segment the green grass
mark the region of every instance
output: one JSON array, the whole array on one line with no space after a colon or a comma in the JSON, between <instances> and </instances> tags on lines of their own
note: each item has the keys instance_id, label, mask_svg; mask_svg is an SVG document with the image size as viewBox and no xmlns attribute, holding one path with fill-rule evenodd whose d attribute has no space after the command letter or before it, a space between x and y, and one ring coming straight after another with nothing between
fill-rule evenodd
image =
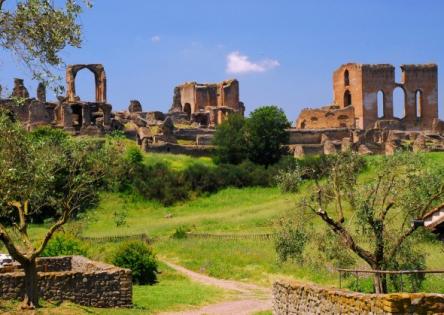
<instances>
[{"instance_id":1,"label":"green grass","mask_svg":"<svg viewBox=\"0 0 444 315\"><path fill-rule=\"evenodd\" d=\"M233 293L210 286L203 285L192 281L169 268L162 263L160 269L162 273L159 276L159 283L152 286L141 286L137 285L133 286L133 299L134 307L130 309L102 309L78 306L72 303L64 303L60 305L56 303L43 302L44 310L38 311L37 314L109 314L113 315L148 314L154 314L159 312L172 311L179 311L217 302L231 297ZM0 313L13 312L18 309L18 302L0 301ZM18 310L16 314L22 314Z\"/></svg>"},{"instance_id":2,"label":"green grass","mask_svg":"<svg viewBox=\"0 0 444 315\"><path fill-rule=\"evenodd\" d=\"M333 286L338 286L338 276L333 267L317 260L316 249L313 249L312 260L302 265L290 262L279 264L272 241L246 241L189 239L175 240L170 238L176 229L183 226L195 232L224 233L261 233L274 231L277 219L294 213L294 205L299 195L281 194L277 188L248 188L240 189L228 188L212 195L205 196L170 207L164 207L158 203L144 200L134 195L103 193L98 208L88 212L82 221L69 224L66 228L74 230L82 228L82 235L95 237L144 233L157 239L153 246L158 255L196 271L216 277L257 283L268 286L277 277L288 277ZM168 293L174 289L167 287L175 283L161 277L161 283L150 292L151 301L140 287L135 286L134 295L135 304L144 307L162 308L170 303L178 302L180 298L171 300ZM144 162L149 164L167 160L171 167L180 170L194 163L202 163L209 166L214 165L210 159L167 154L144 154ZM427 253L427 269L442 269L444 258L443 245L426 242L418 245L424 247ZM107 261L114 251L117 244L110 243L100 244L91 244L90 256L95 259ZM444 153L428 153L424 155L430 167L444 168ZM425 285L428 290L444 292L442 277L427 279ZM128 214L126 225L117 227L114 221L114 212L126 210ZM185 300L193 301L186 294L192 284L180 281L175 294L186 296ZM42 237L47 225L32 226L31 232L34 238ZM319 231L325 229L325 224L316 218L312 228ZM360 176L362 181L374 174L374 169L370 168ZM368 157L370 162L376 162L381 156ZM362 260L357 259L357 267L364 267ZM350 210L346 208L346 215L350 214ZM210 301L211 297L206 298L201 300ZM162 282L165 282L164 293Z\"/></svg>"},{"instance_id":3,"label":"green grass","mask_svg":"<svg viewBox=\"0 0 444 315\"><path fill-rule=\"evenodd\" d=\"M196 163L205 165L206 166L214 166L212 158L208 157L193 157L185 155L179 154L157 153L144 153L144 163L148 165L153 164L159 162L164 162L168 164L175 170L181 170L185 169L189 166Z\"/></svg>"},{"instance_id":4,"label":"green grass","mask_svg":"<svg viewBox=\"0 0 444 315\"><path fill-rule=\"evenodd\" d=\"M185 226L195 231L214 232L267 232L271 230L274 220L292 208L294 204L294 196L281 194L277 188L247 188L241 189L229 188L209 196L203 197L181 204L170 207L164 207L155 202L148 201L132 196L107 193L102 195L100 206L95 210L88 212L88 223L84 232L84 236L126 235L131 234L146 233L150 236L154 237L171 235L177 227ZM114 212L126 210L128 214L126 226L116 227L114 220ZM172 218L166 218L167 214L171 214Z\"/></svg>"}]
</instances>

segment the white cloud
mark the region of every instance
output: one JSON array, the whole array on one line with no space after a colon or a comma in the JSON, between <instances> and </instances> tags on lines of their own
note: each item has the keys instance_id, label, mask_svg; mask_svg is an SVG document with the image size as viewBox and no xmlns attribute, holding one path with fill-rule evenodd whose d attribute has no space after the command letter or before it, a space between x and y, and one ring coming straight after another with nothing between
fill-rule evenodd
<instances>
[{"instance_id":1,"label":"white cloud","mask_svg":"<svg viewBox=\"0 0 444 315\"><path fill-rule=\"evenodd\" d=\"M156 36L151 37L151 41L154 43L156 43L160 42L161 39L159 35L154 35Z\"/></svg>"},{"instance_id":2,"label":"white cloud","mask_svg":"<svg viewBox=\"0 0 444 315\"><path fill-rule=\"evenodd\" d=\"M277 60L271 59L265 59L255 62L250 61L248 56L242 55L239 51L235 51L227 54L227 63L226 72L234 74L255 73L266 72L264 71L270 70L279 66L281 64Z\"/></svg>"}]
</instances>

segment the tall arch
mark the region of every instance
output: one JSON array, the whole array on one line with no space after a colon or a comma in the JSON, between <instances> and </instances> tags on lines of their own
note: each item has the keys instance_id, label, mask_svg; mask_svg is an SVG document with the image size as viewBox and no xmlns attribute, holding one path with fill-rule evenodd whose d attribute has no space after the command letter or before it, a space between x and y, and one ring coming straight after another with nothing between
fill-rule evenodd
<instances>
[{"instance_id":1,"label":"tall arch","mask_svg":"<svg viewBox=\"0 0 444 315\"><path fill-rule=\"evenodd\" d=\"M406 114L406 94L404 89L400 86L397 86L393 91L393 113L394 117L399 118L404 118Z\"/></svg>"},{"instance_id":2,"label":"tall arch","mask_svg":"<svg viewBox=\"0 0 444 315\"><path fill-rule=\"evenodd\" d=\"M344 84L345 86L349 86L350 82L349 77L349 71L347 70L345 70L344 75Z\"/></svg>"},{"instance_id":3,"label":"tall arch","mask_svg":"<svg viewBox=\"0 0 444 315\"><path fill-rule=\"evenodd\" d=\"M349 90L346 90L344 94L344 107L346 107L350 105L352 105L352 96Z\"/></svg>"},{"instance_id":4,"label":"tall arch","mask_svg":"<svg viewBox=\"0 0 444 315\"><path fill-rule=\"evenodd\" d=\"M421 118L422 117L423 109L423 93L419 88L415 93L415 98L416 116L417 118Z\"/></svg>"},{"instance_id":5,"label":"tall arch","mask_svg":"<svg viewBox=\"0 0 444 315\"><path fill-rule=\"evenodd\" d=\"M377 93L377 114L378 118L383 118L386 116L385 109L384 92L381 90L380 89Z\"/></svg>"},{"instance_id":6,"label":"tall arch","mask_svg":"<svg viewBox=\"0 0 444 315\"><path fill-rule=\"evenodd\" d=\"M69 65L66 71L67 93L68 101L73 102L75 101L76 95L75 81L77 73L85 68L89 70L94 74L95 80L96 103L106 103L106 76L105 71L103 65L99 64L80 64L78 65Z\"/></svg>"},{"instance_id":7,"label":"tall arch","mask_svg":"<svg viewBox=\"0 0 444 315\"><path fill-rule=\"evenodd\" d=\"M183 106L183 110L186 114L187 113L188 118L190 119L191 117L191 105L188 103L187 103Z\"/></svg>"}]
</instances>

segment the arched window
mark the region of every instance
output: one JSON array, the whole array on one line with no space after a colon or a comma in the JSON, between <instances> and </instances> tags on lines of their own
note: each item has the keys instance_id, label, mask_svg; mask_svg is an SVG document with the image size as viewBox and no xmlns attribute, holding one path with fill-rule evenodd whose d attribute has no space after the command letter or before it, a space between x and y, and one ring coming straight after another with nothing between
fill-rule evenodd
<instances>
[{"instance_id":1,"label":"arched window","mask_svg":"<svg viewBox=\"0 0 444 315\"><path fill-rule=\"evenodd\" d=\"M80 100L93 102L96 98L95 78L93 73L87 69L83 69L76 74L76 96L80 98Z\"/></svg>"},{"instance_id":2,"label":"arched window","mask_svg":"<svg viewBox=\"0 0 444 315\"><path fill-rule=\"evenodd\" d=\"M186 114L187 113L189 120L191 117L191 105L188 103L186 103L183 108L183 110Z\"/></svg>"},{"instance_id":3,"label":"arched window","mask_svg":"<svg viewBox=\"0 0 444 315\"><path fill-rule=\"evenodd\" d=\"M416 112L416 116L417 118L421 118L422 116L422 102L423 94L421 90L417 90L415 93Z\"/></svg>"},{"instance_id":4,"label":"arched window","mask_svg":"<svg viewBox=\"0 0 444 315\"><path fill-rule=\"evenodd\" d=\"M347 70L345 70L344 75L344 82L345 86L348 86L350 82L349 77L349 71Z\"/></svg>"},{"instance_id":5,"label":"arched window","mask_svg":"<svg viewBox=\"0 0 444 315\"><path fill-rule=\"evenodd\" d=\"M379 90L377 94L377 112L378 118L382 118L385 117L384 106L385 106L384 101L384 95L383 91Z\"/></svg>"},{"instance_id":6,"label":"arched window","mask_svg":"<svg viewBox=\"0 0 444 315\"><path fill-rule=\"evenodd\" d=\"M346 107L352 105L352 96L351 94L347 89L344 94L344 107Z\"/></svg>"},{"instance_id":7,"label":"arched window","mask_svg":"<svg viewBox=\"0 0 444 315\"><path fill-rule=\"evenodd\" d=\"M396 87L393 92L393 111L394 117L400 118L404 118L405 116L405 110L406 98L404 89L401 87Z\"/></svg>"}]
</instances>

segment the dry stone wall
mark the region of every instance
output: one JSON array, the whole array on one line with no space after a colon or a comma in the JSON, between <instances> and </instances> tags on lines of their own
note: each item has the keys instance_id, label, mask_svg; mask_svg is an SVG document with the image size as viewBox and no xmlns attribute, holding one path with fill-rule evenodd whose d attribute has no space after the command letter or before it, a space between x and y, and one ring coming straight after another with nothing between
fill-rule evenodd
<instances>
[{"instance_id":1,"label":"dry stone wall","mask_svg":"<svg viewBox=\"0 0 444 315\"><path fill-rule=\"evenodd\" d=\"M332 314L368 314L383 315L406 314L440 314L444 313L444 294L430 294L418 293L410 294L406 293L392 294L369 294L359 293L331 288L325 288L313 285L284 280L281 280L274 283L273 288L273 314L278 315L284 315L321 314L325 315Z\"/></svg>"},{"instance_id":2,"label":"dry stone wall","mask_svg":"<svg viewBox=\"0 0 444 315\"><path fill-rule=\"evenodd\" d=\"M111 265L93 261L80 256L71 256L67 257L42 258L38 260L39 279L38 281L41 297L47 300L56 301L60 301L67 300L84 306L101 307L130 307L132 304L132 279L130 270L116 267ZM23 296L24 286L24 273L17 267L0 274L0 299L19 299Z\"/></svg>"}]
</instances>

